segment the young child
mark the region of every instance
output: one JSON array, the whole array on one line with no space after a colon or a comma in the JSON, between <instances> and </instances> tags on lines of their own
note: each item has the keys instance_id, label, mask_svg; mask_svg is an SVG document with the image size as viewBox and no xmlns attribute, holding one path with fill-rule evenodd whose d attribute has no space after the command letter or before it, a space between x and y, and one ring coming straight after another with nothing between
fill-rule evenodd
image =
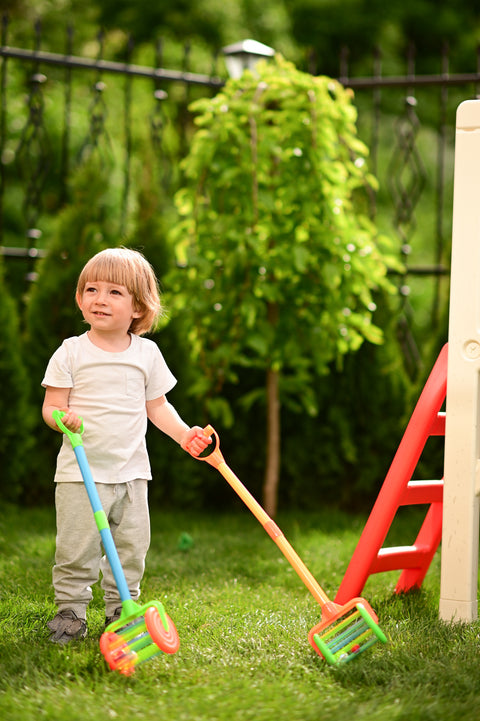
<instances>
[{"instance_id":1,"label":"young child","mask_svg":"<svg viewBox=\"0 0 480 721\"><path fill-rule=\"evenodd\" d=\"M124 248L102 250L88 261L80 274L76 291L76 301L89 328L84 334L66 339L49 361L42 384L46 389L42 412L45 422L54 430L60 431L52 417L53 409L64 411L63 423L71 432L78 432L83 418L84 427L83 444L102 505L107 515L132 598L138 599L150 537L150 530L147 488L151 473L145 438L148 419L192 455L197 455L212 441L205 437L200 426L188 427L165 397L176 382L154 341L140 337L153 327L161 311L158 286L152 267L139 252ZM121 602L108 562L102 553L99 533L71 444L65 435L57 460L55 497L57 528L55 564L52 575L58 612L48 624L53 642L64 644L87 635L86 610L92 595L91 586L97 581L101 570L107 624L117 619L121 611Z\"/></svg>"}]
</instances>

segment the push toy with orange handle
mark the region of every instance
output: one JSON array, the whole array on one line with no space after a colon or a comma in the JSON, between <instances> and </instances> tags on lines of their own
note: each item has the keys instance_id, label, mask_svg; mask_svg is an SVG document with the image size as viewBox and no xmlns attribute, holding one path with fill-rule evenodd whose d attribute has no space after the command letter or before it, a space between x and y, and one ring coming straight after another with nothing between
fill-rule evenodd
<instances>
[{"instance_id":1,"label":"push toy with orange handle","mask_svg":"<svg viewBox=\"0 0 480 721\"><path fill-rule=\"evenodd\" d=\"M214 436L216 443L214 449L207 455L197 456L198 460L205 461L218 470L261 524L265 530L275 543L319 604L322 611L322 621L309 631L309 640L314 650L330 664L335 665L351 661L378 641L386 643L387 639L377 623L377 616L367 601L362 598L354 598L342 606L331 601L285 537L281 530L260 505L226 463L220 449L219 436L212 426L208 425L203 429L206 436Z\"/></svg>"}]
</instances>

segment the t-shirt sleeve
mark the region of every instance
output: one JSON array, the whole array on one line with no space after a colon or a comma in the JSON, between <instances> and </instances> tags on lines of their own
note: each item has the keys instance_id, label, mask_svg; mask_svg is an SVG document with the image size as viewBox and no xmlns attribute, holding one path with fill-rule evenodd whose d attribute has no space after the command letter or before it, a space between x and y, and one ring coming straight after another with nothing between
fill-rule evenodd
<instances>
[{"instance_id":1,"label":"t-shirt sleeve","mask_svg":"<svg viewBox=\"0 0 480 721\"><path fill-rule=\"evenodd\" d=\"M153 350L152 348L151 370L145 388L145 396L147 401L153 400L168 393L176 384L177 380L168 367L164 358L157 345L152 342Z\"/></svg>"},{"instance_id":2,"label":"t-shirt sleeve","mask_svg":"<svg viewBox=\"0 0 480 721\"><path fill-rule=\"evenodd\" d=\"M61 347L57 349L51 358L47 366L44 377L41 384L44 387L50 386L60 388L73 388L73 381L71 369L68 362L68 356L64 344Z\"/></svg>"}]
</instances>

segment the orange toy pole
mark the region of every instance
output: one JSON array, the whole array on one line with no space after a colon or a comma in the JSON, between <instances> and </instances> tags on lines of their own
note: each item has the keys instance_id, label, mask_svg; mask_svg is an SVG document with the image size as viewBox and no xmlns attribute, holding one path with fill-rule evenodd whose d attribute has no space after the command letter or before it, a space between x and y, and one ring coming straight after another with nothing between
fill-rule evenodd
<instances>
[{"instance_id":1,"label":"orange toy pole","mask_svg":"<svg viewBox=\"0 0 480 721\"><path fill-rule=\"evenodd\" d=\"M201 458L218 470L257 519L287 559L318 603L322 606L333 605L337 612L341 607L331 603L328 597L286 538L281 530L256 500L226 463L220 450L218 436L211 426L207 426L203 431L208 435L215 435L217 442L214 451L208 456Z\"/></svg>"}]
</instances>

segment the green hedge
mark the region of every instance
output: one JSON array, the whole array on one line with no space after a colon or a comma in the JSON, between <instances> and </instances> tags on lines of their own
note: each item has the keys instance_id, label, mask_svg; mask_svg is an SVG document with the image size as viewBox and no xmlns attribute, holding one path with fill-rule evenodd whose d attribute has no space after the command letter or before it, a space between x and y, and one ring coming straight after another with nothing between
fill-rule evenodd
<instances>
[{"instance_id":1,"label":"green hedge","mask_svg":"<svg viewBox=\"0 0 480 721\"><path fill-rule=\"evenodd\" d=\"M0 264L0 326L2 330L0 334L0 434L0 490L3 501L14 501L18 499L27 482L31 456L35 453L32 434L33 417L31 405L29 403L29 379L21 347L20 324L17 305L11 296L4 281L3 268Z\"/></svg>"}]
</instances>

